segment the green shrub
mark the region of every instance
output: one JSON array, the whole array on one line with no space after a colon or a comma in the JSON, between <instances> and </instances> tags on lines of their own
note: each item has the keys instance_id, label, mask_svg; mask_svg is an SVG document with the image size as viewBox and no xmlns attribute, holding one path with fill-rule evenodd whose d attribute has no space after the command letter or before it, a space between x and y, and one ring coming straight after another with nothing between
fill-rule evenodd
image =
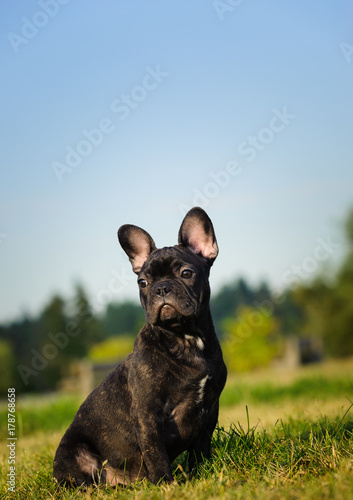
<instances>
[{"instance_id":1,"label":"green shrub","mask_svg":"<svg viewBox=\"0 0 353 500\"><path fill-rule=\"evenodd\" d=\"M117 361L123 359L132 351L134 342L134 337L126 335L116 335L118 336L113 336L102 342L96 344L89 350L88 357L91 361L98 363L108 363Z\"/></svg>"},{"instance_id":2,"label":"green shrub","mask_svg":"<svg viewBox=\"0 0 353 500\"><path fill-rule=\"evenodd\" d=\"M13 377L15 360L12 346L8 341L0 339L0 393L7 393L7 389L13 386L14 375Z\"/></svg>"},{"instance_id":3,"label":"green shrub","mask_svg":"<svg viewBox=\"0 0 353 500\"><path fill-rule=\"evenodd\" d=\"M265 309L259 308L242 307L239 311L238 317L226 318L223 323L223 328L226 333L222 342L222 348L226 364L230 371L243 372L255 369L269 366L273 359L278 356L281 350L281 342L278 330L278 324L275 318L269 314Z\"/></svg>"}]
</instances>

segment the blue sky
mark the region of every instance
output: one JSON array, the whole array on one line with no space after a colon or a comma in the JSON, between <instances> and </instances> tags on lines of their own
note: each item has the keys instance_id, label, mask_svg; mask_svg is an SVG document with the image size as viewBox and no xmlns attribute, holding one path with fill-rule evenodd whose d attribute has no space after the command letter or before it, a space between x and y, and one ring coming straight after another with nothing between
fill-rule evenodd
<instances>
[{"instance_id":1,"label":"blue sky","mask_svg":"<svg viewBox=\"0 0 353 500\"><path fill-rule=\"evenodd\" d=\"M176 243L178 229L187 207L202 205L214 222L220 250L212 275L212 290L242 275L254 284L265 278L275 289L287 286L294 274L302 280L310 279L321 266L340 260L344 250L339 227L353 200L352 140L353 104L353 61L352 2L332 2L313 1L281 2L253 0L233 1L114 1L94 2L54 0L30 1L4 2L0 22L2 75L0 256L1 276L0 321L8 321L27 313L36 315L55 292L70 298L76 282L81 282L87 289L97 311L108 301L137 297L136 280L115 235L120 224L133 223L149 231L159 247ZM316 251L326 241L326 253Z\"/></svg>"}]
</instances>

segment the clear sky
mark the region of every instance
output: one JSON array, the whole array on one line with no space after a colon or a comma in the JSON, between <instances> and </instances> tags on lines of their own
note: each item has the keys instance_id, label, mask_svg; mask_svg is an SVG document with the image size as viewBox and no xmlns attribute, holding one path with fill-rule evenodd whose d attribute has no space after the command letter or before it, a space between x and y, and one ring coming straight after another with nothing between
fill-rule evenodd
<instances>
[{"instance_id":1,"label":"clear sky","mask_svg":"<svg viewBox=\"0 0 353 500\"><path fill-rule=\"evenodd\" d=\"M117 1L87 2L80 0L3 1L0 19L1 47L1 179L0 260L1 272L0 322L12 320L26 313L37 314L54 292L70 298L76 282L82 282L98 310L108 301L137 297L136 279L115 235L120 224L133 223L149 231L159 246L176 244L178 227L188 207L202 205L213 220L221 253L213 267L212 290L242 275L255 284L265 279L274 287L284 287L298 279L310 279L320 266L339 258L344 249L338 241L339 226L353 201L352 145L353 141L353 5L350 1L299 0L295 2L240 0Z\"/></svg>"}]
</instances>

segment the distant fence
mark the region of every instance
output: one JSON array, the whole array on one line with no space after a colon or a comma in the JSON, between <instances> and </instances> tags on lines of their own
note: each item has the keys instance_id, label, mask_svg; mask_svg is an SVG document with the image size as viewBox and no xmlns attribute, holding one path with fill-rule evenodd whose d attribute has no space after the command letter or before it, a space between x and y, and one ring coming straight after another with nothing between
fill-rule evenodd
<instances>
[{"instance_id":1,"label":"distant fence","mask_svg":"<svg viewBox=\"0 0 353 500\"><path fill-rule=\"evenodd\" d=\"M122 360L119 360L113 363L97 364L84 360L76 361L71 364L69 370L69 374L60 381L59 388L60 391L72 393L79 393L85 396L87 396Z\"/></svg>"},{"instance_id":2,"label":"distant fence","mask_svg":"<svg viewBox=\"0 0 353 500\"><path fill-rule=\"evenodd\" d=\"M68 376L62 379L59 385L59 390L70 393L78 393L87 396L117 365L124 360L120 359L112 363L94 363L84 360L73 362L70 367ZM294 368L301 365L321 361L322 359L322 346L320 342L314 338L299 339L296 337L290 337L285 340L282 356L274 361L273 366L280 368L287 369Z\"/></svg>"}]
</instances>

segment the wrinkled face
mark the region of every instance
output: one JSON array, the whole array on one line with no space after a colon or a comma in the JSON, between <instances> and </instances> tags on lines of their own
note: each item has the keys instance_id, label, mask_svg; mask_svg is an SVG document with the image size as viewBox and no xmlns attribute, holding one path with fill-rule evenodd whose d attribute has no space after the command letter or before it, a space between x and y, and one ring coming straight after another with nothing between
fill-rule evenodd
<instances>
[{"instance_id":1,"label":"wrinkled face","mask_svg":"<svg viewBox=\"0 0 353 500\"><path fill-rule=\"evenodd\" d=\"M146 231L135 225L127 224L120 227L118 233L119 242L131 262L133 271L138 275L141 302L144 308L147 324L160 326L166 329L170 328L177 331L188 326L200 327L203 320L207 315L201 316L208 306L210 295L208 278L210 269L218 254L218 246L212 222L204 210L199 207L193 207L185 216L179 229L177 246L157 249L152 237Z\"/></svg>"},{"instance_id":2,"label":"wrinkled face","mask_svg":"<svg viewBox=\"0 0 353 500\"><path fill-rule=\"evenodd\" d=\"M209 266L205 260L188 250L176 246L159 249L152 252L144 264L138 276L138 283L140 290L140 299L145 311L147 323L167 328L172 327L185 326L197 318L204 306L208 305L210 294L208 279L209 273Z\"/></svg>"}]
</instances>

